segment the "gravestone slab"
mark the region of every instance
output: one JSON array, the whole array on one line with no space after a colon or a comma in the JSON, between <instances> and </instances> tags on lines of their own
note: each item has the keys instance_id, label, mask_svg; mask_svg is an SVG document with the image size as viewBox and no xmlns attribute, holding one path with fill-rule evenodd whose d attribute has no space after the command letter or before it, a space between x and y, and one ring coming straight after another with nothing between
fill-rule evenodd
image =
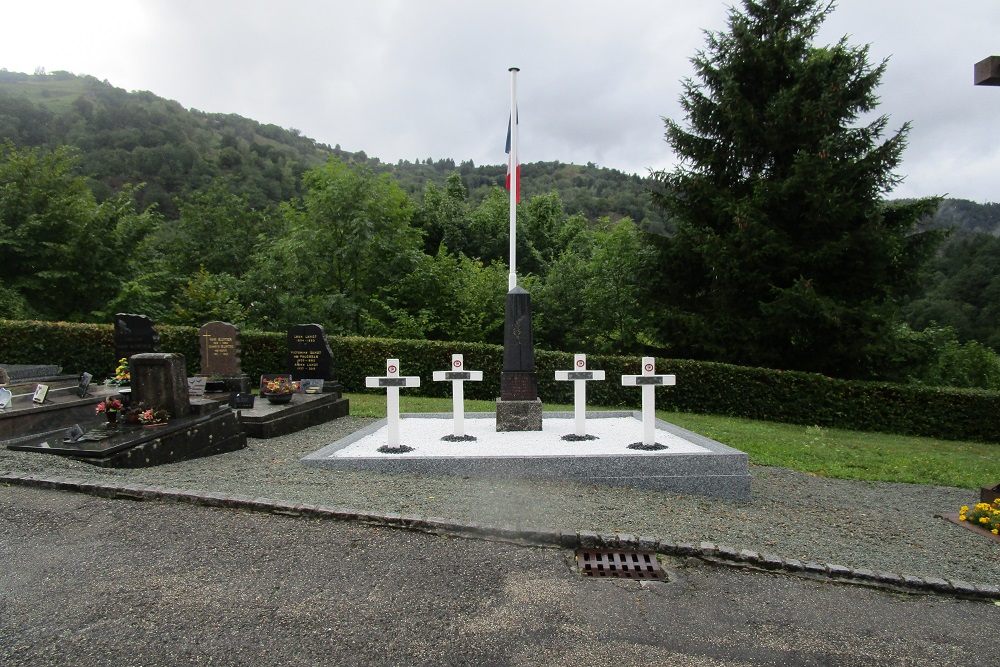
<instances>
[{"instance_id":1,"label":"gravestone slab","mask_svg":"<svg viewBox=\"0 0 1000 667\"><path fill-rule=\"evenodd\" d=\"M288 332L288 366L289 372L294 380L319 378L328 381L334 380L332 354L323 327L317 324L300 324L290 328Z\"/></svg>"},{"instance_id":2,"label":"gravestone slab","mask_svg":"<svg viewBox=\"0 0 1000 667\"><path fill-rule=\"evenodd\" d=\"M156 353L160 352L160 340L151 320L144 315L120 313L115 315L114 331L115 351L115 361L125 358L130 358L135 354Z\"/></svg>"},{"instance_id":3,"label":"gravestone slab","mask_svg":"<svg viewBox=\"0 0 1000 667\"><path fill-rule=\"evenodd\" d=\"M207 376L234 377L242 374L240 367L241 344L239 327L225 322L216 321L208 323L201 327L199 331L201 366L201 374Z\"/></svg>"},{"instance_id":4,"label":"gravestone slab","mask_svg":"<svg viewBox=\"0 0 1000 667\"><path fill-rule=\"evenodd\" d=\"M185 417L191 414L191 409L188 392L186 365L183 355L171 353L146 353L133 355L130 362L131 379L134 399L158 409L165 409L172 418Z\"/></svg>"}]
</instances>

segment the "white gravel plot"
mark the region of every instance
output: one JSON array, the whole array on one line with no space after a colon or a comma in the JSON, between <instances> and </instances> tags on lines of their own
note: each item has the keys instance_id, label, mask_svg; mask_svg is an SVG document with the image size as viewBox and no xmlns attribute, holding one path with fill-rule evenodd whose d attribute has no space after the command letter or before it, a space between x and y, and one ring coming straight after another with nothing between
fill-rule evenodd
<instances>
[{"instance_id":1,"label":"white gravel plot","mask_svg":"<svg viewBox=\"0 0 1000 667\"><path fill-rule=\"evenodd\" d=\"M376 451L387 444L386 426L331 454L330 458L500 457L631 456L659 456L677 454L712 453L707 449L663 430L656 429L656 442L668 448L657 451L628 450L628 445L642 441L642 422L630 417L587 419L586 434L596 436L597 440L565 441L561 436L575 433L575 421L571 418L543 418L543 431L497 432L495 417L467 417L465 421L465 434L476 437L477 441L449 442L440 439L453 433L452 419L408 417L401 419L399 428L400 444L415 448L411 452L386 454Z\"/></svg>"}]
</instances>

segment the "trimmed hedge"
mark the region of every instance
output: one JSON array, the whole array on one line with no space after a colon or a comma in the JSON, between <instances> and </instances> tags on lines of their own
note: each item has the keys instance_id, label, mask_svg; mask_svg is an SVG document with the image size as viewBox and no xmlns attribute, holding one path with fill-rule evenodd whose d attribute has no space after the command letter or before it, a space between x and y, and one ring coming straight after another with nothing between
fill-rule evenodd
<instances>
[{"instance_id":1,"label":"trimmed hedge","mask_svg":"<svg viewBox=\"0 0 1000 667\"><path fill-rule=\"evenodd\" d=\"M798 424L964 440L1000 442L1000 392L839 380L819 375L687 360L657 359L658 372L676 374L678 386L657 392L657 406L665 410L720 415ZM422 386L407 393L439 397L450 396L451 383L431 381L432 371L450 368L451 353L463 353L468 369L484 371L484 381L465 383L466 398L492 400L498 396L503 356L502 346L471 343L343 337L329 337L337 377L347 392L364 392L364 377L384 374L385 358L400 358L401 374L421 376ZM97 379L111 374L115 367L112 325L31 322L0 320L0 360L6 363L49 363L61 365L66 373L92 372ZM588 404L637 409L640 405L641 391L620 385L619 375L640 373L640 360L635 357L588 355L588 368L606 370L608 381L588 383ZM242 368L249 377L286 370L286 334L245 330L242 334ZM545 402L573 403L572 383L554 381L554 371L572 369L573 354L538 350L535 355L539 392ZM198 330L192 327L158 326L162 350L184 354L191 375L200 372Z\"/></svg>"}]
</instances>

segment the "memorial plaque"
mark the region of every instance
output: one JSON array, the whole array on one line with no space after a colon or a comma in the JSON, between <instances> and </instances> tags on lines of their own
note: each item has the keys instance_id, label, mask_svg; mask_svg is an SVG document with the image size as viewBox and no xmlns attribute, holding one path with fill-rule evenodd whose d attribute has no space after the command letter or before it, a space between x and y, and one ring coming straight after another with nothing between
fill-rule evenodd
<instances>
[{"instance_id":1,"label":"memorial plaque","mask_svg":"<svg viewBox=\"0 0 1000 667\"><path fill-rule=\"evenodd\" d=\"M640 376L636 378L635 383L637 386L648 385L664 385L664 380L663 376Z\"/></svg>"},{"instance_id":2,"label":"memorial plaque","mask_svg":"<svg viewBox=\"0 0 1000 667\"><path fill-rule=\"evenodd\" d=\"M72 428L67 431L65 436L62 441L67 444L75 443L85 434L79 424L75 424Z\"/></svg>"},{"instance_id":3,"label":"memorial plaque","mask_svg":"<svg viewBox=\"0 0 1000 667\"><path fill-rule=\"evenodd\" d=\"M143 315L119 313L115 315L114 331L115 353L116 364L121 358L131 358L134 354L153 353L160 353L160 340L151 320Z\"/></svg>"},{"instance_id":4,"label":"memorial plaque","mask_svg":"<svg viewBox=\"0 0 1000 667\"><path fill-rule=\"evenodd\" d=\"M47 394L49 389L49 385L38 384L34 393L33 398L33 402L41 404L46 400Z\"/></svg>"},{"instance_id":5,"label":"memorial plaque","mask_svg":"<svg viewBox=\"0 0 1000 667\"><path fill-rule=\"evenodd\" d=\"M288 332L288 369L293 379L298 380L310 378L319 378L325 380L334 380L332 357L332 352L327 341L323 327L317 324L300 324L290 328Z\"/></svg>"},{"instance_id":6,"label":"memorial plaque","mask_svg":"<svg viewBox=\"0 0 1000 667\"><path fill-rule=\"evenodd\" d=\"M472 376L471 372L465 371L446 371L444 374L444 379L453 381L454 380L470 380Z\"/></svg>"},{"instance_id":7,"label":"memorial plaque","mask_svg":"<svg viewBox=\"0 0 1000 667\"><path fill-rule=\"evenodd\" d=\"M194 396L202 396L206 393L207 378L203 376L196 376L187 378L189 395Z\"/></svg>"},{"instance_id":8,"label":"memorial plaque","mask_svg":"<svg viewBox=\"0 0 1000 667\"><path fill-rule=\"evenodd\" d=\"M594 380L594 373L591 371L571 371L567 373L567 380Z\"/></svg>"},{"instance_id":9,"label":"memorial plaque","mask_svg":"<svg viewBox=\"0 0 1000 667\"><path fill-rule=\"evenodd\" d=\"M235 393L230 393L229 407L236 409L254 409L255 398L254 394Z\"/></svg>"},{"instance_id":10,"label":"memorial plaque","mask_svg":"<svg viewBox=\"0 0 1000 667\"><path fill-rule=\"evenodd\" d=\"M92 374L85 372L80 374L77 395L80 398L84 398L87 394L91 382L93 378Z\"/></svg>"},{"instance_id":11,"label":"memorial plaque","mask_svg":"<svg viewBox=\"0 0 1000 667\"><path fill-rule=\"evenodd\" d=\"M12 392L4 388L0 388L0 409L6 409L10 405L12 398Z\"/></svg>"},{"instance_id":12,"label":"memorial plaque","mask_svg":"<svg viewBox=\"0 0 1000 667\"><path fill-rule=\"evenodd\" d=\"M203 325L199 330L201 365L201 374L208 376L232 377L241 375L240 364L241 345L239 328L229 323L217 321Z\"/></svg>"},{"instance_id":13,"label":"memorial plaque","mask_svg":"<svg viewBox=\"0 0 1000 667\"><path fill-rule=\"evenodd\" d=\"M307 394L322 393L323 390L324 380L316 378L312 378L310 379L302 379L299 383L300 391Z\"/></svg>"},{"instance_id":14,"label":"memorial plaque","mask_svg":"<svg viewBox=\"0 0 1000 667\"><path fill-rule=\"evenodd\" d=\"M393 378L384 377L378 379L378 387L407 387L407 379L403 377Z\"/></svg>"}]
</instances>

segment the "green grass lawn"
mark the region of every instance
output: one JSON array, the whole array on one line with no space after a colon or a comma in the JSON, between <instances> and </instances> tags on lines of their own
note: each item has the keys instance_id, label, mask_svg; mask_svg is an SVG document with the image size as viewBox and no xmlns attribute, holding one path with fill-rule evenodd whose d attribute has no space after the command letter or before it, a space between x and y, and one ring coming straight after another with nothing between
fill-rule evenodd
<instances>
[{"instance_id":1,"label":"green grass lawn","mask_svg":"<svg viewBox=\"0 0 1000 667\"><path fill-rule=\"evenodd\" d=\"M737 418L657 411L659 418L746 452L753 464L786 467L824 477L923 484L975 488L1000 482L1000 444L944 440L755 421ZM349 394L352 415L366 417L385 417L386 394L374 393ZM400 396L401 412L451 412L452 400L409 396L404 393ZM466 412L495 412L495 402L467 400ZM573 410L570 405L546 404L544 410Z\"/></svg>"}]
</instances>

